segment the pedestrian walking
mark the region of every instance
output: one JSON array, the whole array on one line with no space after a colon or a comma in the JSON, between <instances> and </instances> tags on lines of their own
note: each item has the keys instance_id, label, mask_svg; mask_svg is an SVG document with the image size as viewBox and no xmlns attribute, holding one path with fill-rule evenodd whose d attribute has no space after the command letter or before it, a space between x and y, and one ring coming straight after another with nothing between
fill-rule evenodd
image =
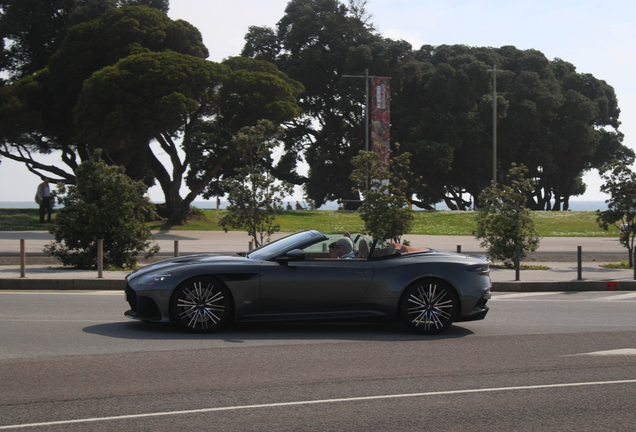
<instances>
[{"instance_id":1,"label":"pedestrian walking","mask_svg":"<svg viewBox=\"0 0 636 432\"><path fill-rule=\"evenodd\" d=\"M44 217L47 213L47 220L46 222L50 223L51 221L52 209L54 198L51 193L49 185L49 179L44 177L44 181L38 187L35 199L40 206L39 214L40 218L40 223L45 223Z\"/></svg>"}]
</instances>

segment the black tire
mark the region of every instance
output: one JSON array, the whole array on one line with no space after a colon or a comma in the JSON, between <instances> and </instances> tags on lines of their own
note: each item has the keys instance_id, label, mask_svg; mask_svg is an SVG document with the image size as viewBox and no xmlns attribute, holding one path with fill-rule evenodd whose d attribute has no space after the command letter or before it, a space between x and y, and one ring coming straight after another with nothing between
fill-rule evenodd
<instances>
[{"instance_id":1,"label":"black tire","mask_svg":"<svg viewBox=\"0 0 636 432\"><path fill-rule=\"evenodd\" d=\"M456 317L459 305L457 296L452 288L442 281L430 280L423 280L410 285L404 292L399 305L399 316L406 327L419 334L432 335L443 332L452 324Z\"/></svg>"},{"instance_id":2,"label":"black tire","mask_svg":"<svg viewBox=\"0 0 636 432\"><path fill-rule=\"evenodd\" d=\"M184 282L176 289L170 304L172 318L179 327L192 333L208 333L216 330L228 322L230 317L233 303L228 288L218 280L208 277L197 277Z\"/></svg>"}]
</instances>

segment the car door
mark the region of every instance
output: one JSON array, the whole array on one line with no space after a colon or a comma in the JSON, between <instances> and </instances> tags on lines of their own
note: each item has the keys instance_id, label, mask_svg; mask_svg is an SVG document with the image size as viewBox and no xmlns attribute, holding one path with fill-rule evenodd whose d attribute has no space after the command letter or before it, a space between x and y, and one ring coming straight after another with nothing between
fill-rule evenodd
<instances>
[{"instance_id":1,"label":"car door","mask_svg":"<svg viewBox=\"0 0 636 432\"><path fill-rule=\"evenodd\" d=\"M271 313L278 312L286 313L337 310L343 310L355 307L362 299L373 277L373 264L365 259L359 258L349 259L319 258L283 263L271 261L263 262L261 266L261 299L262 311Z\"/></svg>"}]
</instances>

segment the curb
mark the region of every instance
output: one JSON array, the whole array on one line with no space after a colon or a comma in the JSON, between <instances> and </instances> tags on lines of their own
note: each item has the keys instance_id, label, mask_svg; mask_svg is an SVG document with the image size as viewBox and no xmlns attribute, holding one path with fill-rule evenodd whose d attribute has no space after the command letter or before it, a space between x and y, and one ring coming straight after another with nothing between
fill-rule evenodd
<instances>
[{"instance_id":1,"label":"curb","mask_svg":"<svg viewBox=\"0 0 636 432\"><path fill-rule=\"evenodd\" d=\"M117 290L124 292L126 286L126 282L124 278L120 279L38 279L14 278L0 279L0 289L5 290L86 290L92 291Z\"/></svg>"},{"instance_id":2,"label":"curb","mask_svg":"<svg viewBox=\"0 0 636 432\"><path fill-rule=\"evenodd\" d=\"M636 291L636 281L576 281L563 281L527 282L523 281L497 282L492 283L492 292L571 292L594 291ZM123 279L36 279L14 278L0 279L0 290L75 290L124 291L127 282Z\"/></svg>"},{"instance_id":3,"label":"curb","mask_svg":"<svg viewBox=\"0 0 636 432\"><path fill-rule=\"evenodd\" d=\"M571 281L557 281L535 282L514 281L508 282L493 282L491 291L496 292L572 292L595 291L636 291L636 280L622 281L598 281L575 280Z\"/></svg>"}]
</instances>

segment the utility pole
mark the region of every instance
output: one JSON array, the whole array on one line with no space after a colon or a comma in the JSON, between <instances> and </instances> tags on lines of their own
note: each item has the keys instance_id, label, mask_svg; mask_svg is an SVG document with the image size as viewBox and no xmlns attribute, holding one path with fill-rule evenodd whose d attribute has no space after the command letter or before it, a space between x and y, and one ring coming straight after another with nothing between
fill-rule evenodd
<instances>
[{"instance_id":1,"label":"utility pole","mask_svg":"<svg viewBox=\"0 0 636 432\"><path fill-rule=\"evenodd\" d=\"M369 76L368 69L365 69L365 75L343 75L344 78L365 78L365 151L369 151L369 80ZM368 177L367 182L366 188L368 191Z\"/></svg>"},{"instance_id":2,"label":"utility pole","mask_svg":"<svg viewBox=\"0 0 636 432\"><path fill-rule=\"evenodd\" d=\"M365 151L369 151L369 78L368 69L365 69L365 75L343 75L344 78L365 78Z\"/></svg>"},{"instance_id":3,"label":"utility pole","mask_svg":"<svg viewBox=\"0 0 636 432\"><path fill-rule=\"evenodd\" d=\"M496 65L493 65L493 69L487 70L493 72L493 164L492 168L493 176L493 183L496 184L497 182L497 71L503 71L497 69Z\"/></svg>"}]
</instances>

